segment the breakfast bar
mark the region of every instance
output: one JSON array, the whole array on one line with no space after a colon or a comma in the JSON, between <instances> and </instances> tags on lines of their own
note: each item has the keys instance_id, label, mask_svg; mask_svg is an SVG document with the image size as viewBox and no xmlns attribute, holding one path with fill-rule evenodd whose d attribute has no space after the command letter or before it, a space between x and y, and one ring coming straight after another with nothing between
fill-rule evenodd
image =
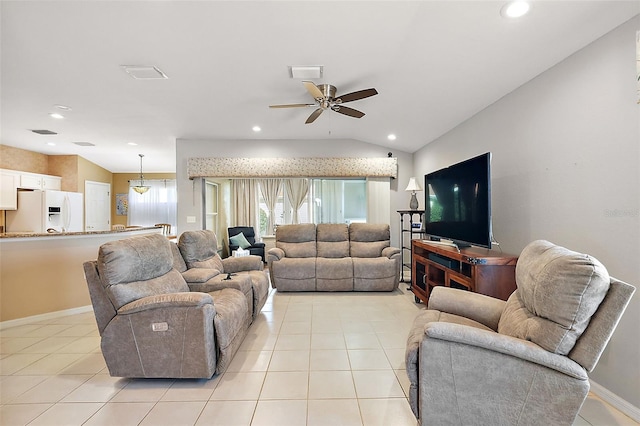
<instances>
[{"instance_id":1,"label":"breakfast bar","mask_svg":"<svg viewBox=\"0 0 640 426\"><path fill-rule=\"evenodd\" d=\"M162 233L159 227L141 227L122 230L39 234L29 233L0 233L0 328L23 318L49 314L61 311L71 311L85 308L90 309L91 303L83 271L83 261L96 259L100 245L107 242L138 235L153 233Z\"/></svg>"}]
</instances>

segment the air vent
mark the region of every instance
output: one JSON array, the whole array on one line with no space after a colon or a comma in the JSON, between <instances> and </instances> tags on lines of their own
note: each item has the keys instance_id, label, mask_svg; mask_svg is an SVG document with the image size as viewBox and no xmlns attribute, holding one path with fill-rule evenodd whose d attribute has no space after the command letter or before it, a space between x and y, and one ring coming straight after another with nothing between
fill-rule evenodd
<instances>
[{"instance_id":1,"label":"air vent","mask_svg":"<svg viewBox=\"0 0 640 426\"><path fill-rule=\"evenodd\" d=\"M289 66L290 77L296 79L305 79L305 80L322 78L323 72L323 66Z\"/></svg>"},{"instance_id":2,"label":"air vent","mask_svg":"<svg viewBox=\"0 0 640 426\"><path fill-rule=\"evenodd\" d=\"M73 144L80 146L87 147L91 146L95 146L96 145L90 142L73 142Z\"/></svg>"},{"instance_id":3,"label":"air vent","mask_svg":"<svg viewBox=\"0 0 640 426\"><path fill-rule=\"evenodd\" d=\"M49 130L43 129L38 129L34 130L30 130L33 132L42 135L57 135L57 133Z\"/></svg>"},{"instance_id":4,"label":"air vent","mask_svg":"<svg viewBox=\"0 0 640 426\"><path fill-rule=\"evenodd\" d=\"M169 77L165 74L158 68L154 66L121 65L121 67L133 78L139 80L169 79L167 78Z\"/></svg>"}]
</instances>

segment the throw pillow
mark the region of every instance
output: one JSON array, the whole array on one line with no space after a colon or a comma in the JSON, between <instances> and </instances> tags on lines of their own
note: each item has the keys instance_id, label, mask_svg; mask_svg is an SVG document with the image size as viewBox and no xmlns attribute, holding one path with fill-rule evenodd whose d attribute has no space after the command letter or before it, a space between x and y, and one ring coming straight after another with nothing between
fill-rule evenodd
<instances>
[{"instance_id":1,"label":"throw pillow","mask_svg":"<svg viewBox=\"0 0 640 426\"><path fill-rule=\"evenodd\" d=\"M248 241L242 232L238 234L229 238L232 245L238 246L244 249L251 247L251 243L248 242Z\"/></svg>"}]
</instances>

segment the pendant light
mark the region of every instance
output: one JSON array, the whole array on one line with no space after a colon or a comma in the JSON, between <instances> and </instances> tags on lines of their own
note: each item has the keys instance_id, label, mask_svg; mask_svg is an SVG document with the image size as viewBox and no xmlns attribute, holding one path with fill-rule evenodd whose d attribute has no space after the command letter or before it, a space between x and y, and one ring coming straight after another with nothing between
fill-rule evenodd
<instances>
[{"instance_id":1,"label":"pendant light","mask_svg":"<svg viewBox=\"0 0 640 426\"><path fill-rule=\"evenodd\" d=\"M144 185L144 179L142 169L142 160L144 156L143 154L139 154L140 160L140 181L139 185L133 186L133 190L139 194L143 194L148 191L150 187Z\"/></svg>"}]
</instances>

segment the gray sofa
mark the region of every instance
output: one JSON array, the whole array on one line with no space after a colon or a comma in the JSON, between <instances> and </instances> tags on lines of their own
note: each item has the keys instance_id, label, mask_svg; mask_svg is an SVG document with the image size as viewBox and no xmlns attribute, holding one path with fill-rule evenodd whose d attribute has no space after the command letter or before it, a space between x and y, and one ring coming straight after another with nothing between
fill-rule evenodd
<instances>
[{"instance_id":1,"label":"gray sofa","mask_svg":"<svg viewBox=\"0 0 640 426\"><path fill-rule=\"evenodd\" d=\"M97 260L84 262L84 270L101 339L101 349L111 376L146 378L209 378L225 370L247 333L250 322L250 317L245 296L237 289L225 288L207 293L191 291L181 273L174 268L173 243L159 233L133 237L107 243L100 247Z\"/></svg>"},{"instance_id":2,"label":"gray sofa","mask_svg":"<svg viewBox=\"0 0 640 426\"><path fill-rule=\"evenodd\" d=\"M530 243L520 255L516 270L517 289L506 302L474 293L438 286L432 292L427 310L417 316L408 338L406 354L406 367L410 383L410 404L421 425L503 424L516 425L572 425L589 391L588 373L594 369L629 301L635 291L634 287L610 277L602 264L592 257L541 240Z\"/></svg>"},{"instance_id":3,"label":"gray sofa","mask_svg":"<svg viewBox=\"0 0 640 426\"><path fill-rule=\"evenodd\" d=\"M275 239L276 247L269 250L267 256L272 285L280 291L393 291L398 287L400 268L400 249L390 246L390 235L389 224L379 224L353 223L349 225L343 224L308 224L282 225L277 227Z\"/></svg>"}]
</instances>

